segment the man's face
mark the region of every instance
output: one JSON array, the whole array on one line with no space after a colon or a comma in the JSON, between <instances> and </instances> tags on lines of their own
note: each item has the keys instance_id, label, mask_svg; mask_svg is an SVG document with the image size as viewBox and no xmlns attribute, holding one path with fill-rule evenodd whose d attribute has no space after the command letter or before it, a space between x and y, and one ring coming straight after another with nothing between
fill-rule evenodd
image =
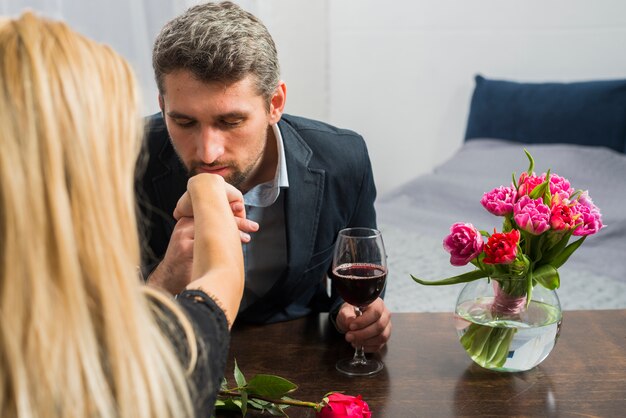
<instances>
[{"instance_id":1,"label":"man's face","mask_svg":"<svg viewBox=\"0 0 626 418\"><path fill-rule=\"evenodd\" d=\"M251 75L235 83L227 84L214 82L206 83L198 80L189 71L179 70L164 76L164 93L159 99L169 134L176 152L191 176L203 172L221 175L229 183L245 192L255 185L272 179L276 169L277 158L273 135L269 127L280 119L284 103L284 83L280 85L272 100L269 111L264 98L256 93ZM272 140L268 142L268 131Z\"/></svg>"}]
</instances>

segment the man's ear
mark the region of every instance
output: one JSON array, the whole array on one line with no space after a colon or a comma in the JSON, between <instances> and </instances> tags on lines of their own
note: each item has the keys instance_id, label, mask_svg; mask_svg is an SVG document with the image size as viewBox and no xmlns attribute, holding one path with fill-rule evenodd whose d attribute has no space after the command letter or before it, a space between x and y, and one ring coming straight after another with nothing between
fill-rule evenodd
<instances>
[{"instance_id":1,"label":"man's ear","mask_svg":"<svg viewBox=\"0 0 626 418\"><path fill-rule=\"evenodd\" d=\"M270 104L270 111L269 113L270 125L277 123L280 119L283 113L286 101L286 84L281 80L278 85L271 99Z\"/></svg>"}]
</instances>

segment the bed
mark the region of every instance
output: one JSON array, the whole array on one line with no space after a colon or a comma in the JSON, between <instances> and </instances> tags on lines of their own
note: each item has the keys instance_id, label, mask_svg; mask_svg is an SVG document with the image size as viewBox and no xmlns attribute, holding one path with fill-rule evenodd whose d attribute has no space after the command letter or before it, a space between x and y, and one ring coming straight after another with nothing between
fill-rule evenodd
<instances>
[{"instance_id":1,"label":"bed","mask_svg":"<svg viewBox=\"0 0 626 418\"><path fill-rule=\"evenodd\" d=\"M388 253L389 273L385 300L392 312L451 311L462 285L430 287L417 284L410 277L410 273L432 281L471 270L472 266L454 267L449 264L449 254L442 249L442 241L454 222L469 222L484 230L501 229L501 218L489 214L479 203L483 193L501 185L509 185L513 171L518 175L529 166L523 149L528 149L535 159L535 172L542 173L548 170L568 179L574 188L588 190L595 204L601 209L604 229L588 238L560 270L561 284L558 293L564 310L626 308L626 80L591 81L572 83L523 83L501 80L490 80L478 75L470 109L465 141L455 154L431 173L417 177L393 191L380 196L376 203L379 227L383 233Z\"/></svg>"}]
</instances>

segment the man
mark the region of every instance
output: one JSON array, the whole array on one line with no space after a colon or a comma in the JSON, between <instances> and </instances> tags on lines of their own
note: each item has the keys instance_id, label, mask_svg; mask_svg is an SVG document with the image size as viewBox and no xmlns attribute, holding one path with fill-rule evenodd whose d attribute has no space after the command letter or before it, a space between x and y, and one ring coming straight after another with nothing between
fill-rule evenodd
<instances>
[{"instance_id":1,"label":"man","mask_svg":"<svg viewBox=\"0 0 626 418\"><path fill-rule=\"evenodd\" d=\"M192 255L193 218L182 218L176 223L171 215L178 199L184 193L188 177L203 172L219 174L244 193L247 215L253 222L239 228L243 231L254 231L252 239L243 232L246 284L239 319L252 322L267 323L298 318L313 312L330 311L337 328L351 344L362 343L367 351L377 351L387 342L391 331L390 314L380 297L357 319L352 307L342 301L333 289L329 297L326 276L331 264L334 243L339 229L355 226L376 227L374 201L376 193L368 153L363 139L353 132L336 128L320 122L283 114L286 97L286 85L280 78L276 48L270 34L260 21L232 2L199 4L165 25L155 41L153 59L161 113L151 118L146 137L147 163L138 187L138 195L148 233L148 246L144 259L144 270L150 283L166 287L174 293L188 282Z\"/></svg>"}]
</instances>

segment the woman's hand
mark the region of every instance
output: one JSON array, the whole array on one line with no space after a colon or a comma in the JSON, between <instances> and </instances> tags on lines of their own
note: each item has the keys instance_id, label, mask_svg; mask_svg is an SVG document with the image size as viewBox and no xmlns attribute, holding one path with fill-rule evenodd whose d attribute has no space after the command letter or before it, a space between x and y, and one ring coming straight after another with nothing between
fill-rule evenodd
<instances>
[{"instance_id":1,"label":"woman's hand","mask_svg":"<svg viewBox=\"0 0 626 418\"><path fill-rule=\"evenodd\" d=\"M228 183L224 182L224 186L227 198L238 228L240 232L241 242L246 243L251 240L249 233L258 231L259 225L255 222L246 218L245 206L243 196L240 191ZM179 200L173 214L174 218L178 220L183 217L188 217L193 218L193 209L190 196L187 190Z\"/></svg>"}]
</instances>

